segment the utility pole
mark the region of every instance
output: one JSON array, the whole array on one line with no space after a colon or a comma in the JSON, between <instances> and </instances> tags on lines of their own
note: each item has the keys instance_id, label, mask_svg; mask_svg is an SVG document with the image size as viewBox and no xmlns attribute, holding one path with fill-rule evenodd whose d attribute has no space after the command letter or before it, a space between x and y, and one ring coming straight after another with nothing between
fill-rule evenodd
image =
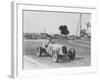
<instances>
[{"instance_id":1,"label":"utility pole","mask_svg":"<svg viewBox=\"0 0 100 80\"><path fill-rule=\"evenodd\" d=\"M81 28L82 26L81 27L82 22L81 21L82 17L82 13L80 13L80 31L81 33ZM79 35L80 35L80 34L79 33Z\"/></svg>"},{"instance_id":2,"label":"utility pole","mask_svg":"<svg viewBox=\"0 0 100 80\"><path fill-rule=\"evenodd\" d=\"M80 13L79 17L78 28L77 26L76 36L79 34L80 37L81 25L82 21L81 23L82 13Z\"/></svg>"},{"instance_id":3,"label":"utility pole","mask_svg":"<svg viewBox=\"0 0 100 80\"><path fill-rule=\"evenodd\" d=\"M46 28L44 26L44 33L46 33Z\"/></svg>"},{"instance_id":4,"label":"utility pole","mask_svg":"<svg viewBox=\"0 0 100 80\"><path fill-rule=\"evenodd\" d=\"M44 37L46 37L46 28L44 26Z\"/></svg>"}]
</instances>

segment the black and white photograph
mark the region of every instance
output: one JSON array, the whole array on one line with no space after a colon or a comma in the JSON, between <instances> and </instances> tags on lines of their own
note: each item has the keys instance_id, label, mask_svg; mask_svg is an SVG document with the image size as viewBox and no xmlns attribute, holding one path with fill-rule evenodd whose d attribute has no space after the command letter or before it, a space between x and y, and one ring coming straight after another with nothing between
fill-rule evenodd
<instances>
[{"instance_id":1,"label":"black and white photograph","mask_svg":"<svg viewBox=\"0 0 100 80\"><path fill-rule=\"evenodd\" d=\"M23 66L24 70L43 69L48 69L55 68L53 69L60 68L83 67L87 67L91 66L91 13L73 12L55 11L37 10L23 10L22 18L23 22L22 24L23 28L23 41L22 39L23 45Z\"/></svg>"},{"instance_id":2,"label":"black and white photograph","mask_svg":"<svg viewBox=\"0 0 100 80\"><path fill-rule=\"evenodd\" d=\"M55 76L80 73L89 73L96 72L97 70L97 54L98 49L96 45L95 45L97 41L96 38L96 8L92 7L88 7L82 6L84 7L66 5L56 5L50 4L52 5L46 4L39 4L23 3L13 2L12 5L12 15L11 19L12 23L11 28L12 26L12 44L11 63L11 76L14 78L21 78L51 76Z\"/></svg>"},{"instance_id":3,"label":"black and white photograph","mask_svg":"<svg viewBox=\"0 0 100 80\"><path fill-rule=\"evenodd\" d=\"M0 53L1 53L0 59L1 63L0 68L0 80L100 80L100 36L100 4L100 0L1 0L0 5L1 10L0 17L0 26L1 37L0 42L1 49Z\"/></svg>"}]
</instances>

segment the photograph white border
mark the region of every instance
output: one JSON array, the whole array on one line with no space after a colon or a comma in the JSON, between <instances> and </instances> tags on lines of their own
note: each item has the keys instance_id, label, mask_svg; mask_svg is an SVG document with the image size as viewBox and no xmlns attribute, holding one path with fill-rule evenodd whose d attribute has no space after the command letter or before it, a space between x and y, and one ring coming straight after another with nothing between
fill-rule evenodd
<instances>
[{"instance_id":1,"label":"photograph white border","mask_svg":"<svg viewBox=\"0 0 100 80\"><path fill-rule=\"evenodd\" d=\"M94 48L95 48L95 39L96 35L95 37L96 29L95 31L96 25L96 8L92 8L80 7L62 6L56 5L44 5L34 4L20 3L16 2L12 2L12 9L11 7L12 11L11 11L12 16L11 20L12 24L12 52L11 56L12 60L11 69L11 76L14 78L32 77L34 77L49 76L60 75L64 75L68 74L79 73L96 72L97 68L96 66L97 60L97 56L96 52L97 53ZM23 50L23 27L22 22L23 24L23 20L22 17L23 19L22 13L23 15L23 10L38 10L53 11L68 12L85 13L91 13L91 25L92 29L91 31L92 35L91 42L91 66L85 67L71 67L55 69L50 69L34 70L23 70L23 52L22 54Z\"/></svg>"}]
</instances>

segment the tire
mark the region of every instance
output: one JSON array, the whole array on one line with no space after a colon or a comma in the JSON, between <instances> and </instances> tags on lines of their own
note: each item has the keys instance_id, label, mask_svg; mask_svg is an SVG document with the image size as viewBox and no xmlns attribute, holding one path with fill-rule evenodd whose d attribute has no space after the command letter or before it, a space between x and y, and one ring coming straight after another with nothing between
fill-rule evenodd
<instances>
[{"instance_id":1,"label":"tire","mask_svg":"<svg viewBox=\"0 0 100 80\"><path fill-rule=\"evenodd\" d=\"M37 50L36 54L39 58L42 54L42 48L41 47L37 48Z\"/></svg>"},{"instance_id":2,"label":"tire","mask_svg":"<svg viewBox=\"0 0 100 80\"><path fill-rule=\"evenodd\" d=\"M52 56L53 63L54 61L55 63L58 62L59 56L57 52L55 51L53 51Z\"/></svg>"},{"instance_id":3,"label":"tire","mask_svg":"<svg viewBox=\"0 0 100 80\"><path fill-rule=\"evenodd\" d=\"M71 60L75 58L75 49L69 49L68 54L68 56Z\"/></svg>"}]
</instances>

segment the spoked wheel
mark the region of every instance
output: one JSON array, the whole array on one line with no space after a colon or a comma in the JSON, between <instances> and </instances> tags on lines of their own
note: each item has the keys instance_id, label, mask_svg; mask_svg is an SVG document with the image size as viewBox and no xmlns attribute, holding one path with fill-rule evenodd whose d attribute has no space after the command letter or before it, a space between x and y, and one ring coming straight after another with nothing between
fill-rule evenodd
<instances>
[{"instance_id":1,"label":"spoked wheel","mask_svg":"<svg viewBox=\"0 0 100 80\"><path fill-rule=\"evenodd\" d=\"M37 49L36 55L39 57L41 56L42 52L42 48L40 47L38 48Z\"/></svg>"},{"instance_id":2,"label":"spoked wheel","mask_svg":"<svg viewBox=\"0 0 100 80\"><path fill-rule=\"evenodd\" d=\"M55 50L52 54L52 59L54 62L58 62L59 56L57 52Z\"/></svg>"},{"instance_id":3,"label":"spoked wheel","mask_svg":"<svg viewBox=\"0 0 100 80\"><path fill-rule=\"evenodd\" d=\"M70 49L68 52L68 56L70 59L74 59L75 57L75 50L74 49Z\"/></svg>"}]
</instances>

